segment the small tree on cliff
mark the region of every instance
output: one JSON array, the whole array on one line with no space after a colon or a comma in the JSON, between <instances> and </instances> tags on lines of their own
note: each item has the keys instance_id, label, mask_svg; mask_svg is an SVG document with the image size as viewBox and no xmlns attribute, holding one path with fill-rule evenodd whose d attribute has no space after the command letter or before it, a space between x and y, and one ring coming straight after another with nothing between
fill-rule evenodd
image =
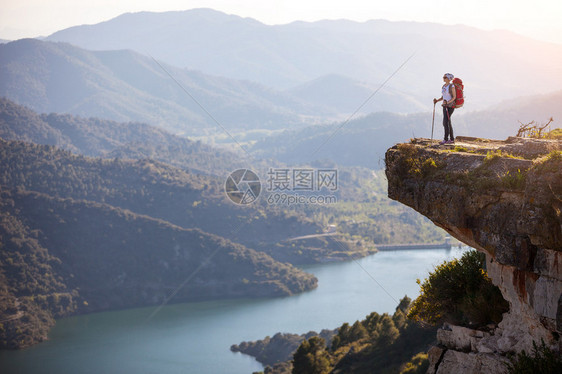
<instances>
[{"instance_id":1,"label":"small tree on cliff","mask_svg":"<svg viewBox=\"0 0 562 374\"><path fill-rule=\"evenodd\" d=\"M293 356L293 367L292 374L327 374L330 370L330 365L329 356L325 349L325 340L319 337L312 337L309 339L303 341Z\"/></svg>"},{"instance_id":2,"label":"small tree on cliff","mask_svg":"<svg viewBox=\"0 0 562 374\"><path fill-rule=\"evenodd\" d=\"M455 259L437 266L427 279L422 283L418 280L420 287L420 296L413 302L408 314L408 318L433 325L445 322L474 327L483 326L491 322L497 323L501 321L503 313L508 311L509 305L503 298L498 288L493 285L484 268L485 255L474 250L464 253L459 260Z\"/></svg>"}]
</instances>

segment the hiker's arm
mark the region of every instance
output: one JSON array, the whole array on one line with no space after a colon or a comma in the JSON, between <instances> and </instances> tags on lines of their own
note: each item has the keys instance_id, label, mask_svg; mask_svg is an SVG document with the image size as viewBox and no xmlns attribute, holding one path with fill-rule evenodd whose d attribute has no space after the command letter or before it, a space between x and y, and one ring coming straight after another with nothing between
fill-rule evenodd
<instances>
[{"instance_id":1,"label":"hiker's arm","mask_svg":"<svg viewBox=\"0 0 562 374\"><path fill-rule=\"evenodd\" d=\"M438 102L443 100L443 97L442 97L438 99L434 98L434 104L436 104Z\"/></svg>"}]
</instances>

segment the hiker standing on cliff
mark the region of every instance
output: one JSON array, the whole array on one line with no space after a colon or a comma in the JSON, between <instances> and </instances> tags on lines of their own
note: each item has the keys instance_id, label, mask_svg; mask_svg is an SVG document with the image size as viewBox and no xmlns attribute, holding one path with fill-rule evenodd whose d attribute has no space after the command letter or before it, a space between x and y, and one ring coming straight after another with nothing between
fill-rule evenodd
<instances>
[{"instance_id":1,"label":"hiker standing on cliff","mask_svg":"<svg viewBox=\"0 0 562 374\"><path fill-rule=\"evenodd\" d=\"M451 82L454 77L451 73L447 73L442 77L445 83L442 87L442 96L438 99L434 98L434 104L440 101L443 101L442 108L443 106L443 116L444 136L444 140L438 144L454 144L454 138L452 125L451 121L451 117L453 113L455 108L454 108L456 96L456 92L455 85Z\"/></svg>"}]
</instances>

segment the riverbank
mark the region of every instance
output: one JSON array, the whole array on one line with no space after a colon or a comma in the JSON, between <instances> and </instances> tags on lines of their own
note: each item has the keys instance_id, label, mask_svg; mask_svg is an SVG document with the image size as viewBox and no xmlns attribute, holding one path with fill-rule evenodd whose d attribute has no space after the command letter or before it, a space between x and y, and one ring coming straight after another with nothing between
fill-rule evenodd
<instances>
[{"instance_id":1,"label":"riverbank","mask_svg":"<svg viewBox=\"0 0 562 374\"><path fill-rule=\"evenodd\" d=\"M440 244L403 244L377 245L377 250L382 251L410 250L421 250L436 249L440 249L451 250L452 246L450 243L444 243Z\"/></svg>"}]
</instances>

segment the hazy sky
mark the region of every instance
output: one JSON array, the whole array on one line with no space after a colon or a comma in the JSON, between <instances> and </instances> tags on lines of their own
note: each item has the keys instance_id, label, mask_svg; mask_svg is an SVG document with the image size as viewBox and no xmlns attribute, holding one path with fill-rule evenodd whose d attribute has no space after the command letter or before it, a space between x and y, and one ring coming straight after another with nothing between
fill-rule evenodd
<instances>
[{"instance_id":1,"label":"hazy sky","mask_svg":"<svg viewBox=\"0 0 562 374\"><path fill-rule=\"evenodd\" d=\"M379 19L433 22L447 24L463 24L488 30L495 29L505 29L538 39L562 44L562 0L480 0L462 1L440 0L392 0L388 1L364 0L195 0L191 1L167 0L150 1L146 0L0 0L0 38L11 39L26 37L45 36L64 28L76 25L97 23L127 12L182 10L205 7L245 17L251 17L268 24L281 24L298 20L313 21L321 19L333 19L344 18L359 21Z\"/></svg>"}]
</instances>

